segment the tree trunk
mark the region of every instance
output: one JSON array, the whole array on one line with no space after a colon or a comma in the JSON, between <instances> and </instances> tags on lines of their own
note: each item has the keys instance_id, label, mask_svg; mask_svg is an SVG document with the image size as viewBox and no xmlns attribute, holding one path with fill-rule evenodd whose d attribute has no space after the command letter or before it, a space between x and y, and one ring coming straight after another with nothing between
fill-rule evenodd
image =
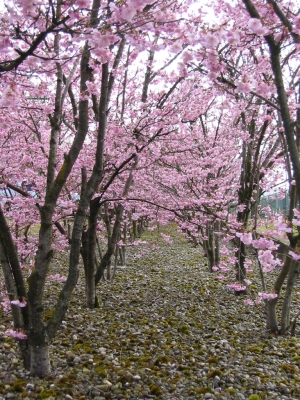
<instances>
[{"instance_id":1,"label":"tree trunk","mask_svg":"<svg viewBox=\"0 0 300 400\"><path fill-rule=\"evenodd\" d=\"M276 308L278 300L278 296L277 298L269 300L266 302L267 322L267 329L271 331L273 333L278 333L279 331L278 322L276 312Z\"/></svg>"},{"instance_id":2,"label":"tree trunk","mask_svg":"<svg viewBox=\"0 0 300 400\"><path fill-rule=\"evenodd\" d=\"M267 315L267 329L268 329L273 333L277 333L279 332L278 321L277 322L276 308L281 290L284 282L289 271L290 267L292 263L292 259L290 257L286 257L285 263L284 264L278 276L274 285L274 291L277 295L277 298L267 301L266 305Z\"/></svg>"},{"instance_id":3,"label":"tree trunk","mask_svg":"<svg viewBox=\"0 0 300 400\"><path fill-rule=\"evenodd\" d=\"M108 247L101 261L96 273L95 278L95 285L97 285L101 279L103 275L105 269L110 266L111 261L111 257L113 256L119 236L121 225L124 207L120 204L118 204L116 208L116 213L114 225L113 230L108 242Z\"/></svg>"},{"instance_id":4,"label":"tree trunk","mask_svg":"<svg viewBox=\"0 0 300 400\"><path fill-rule=\"evenodd\" d=\"M238 249L236 253L236 275L237 281L243 284L246 277L245 261L246 257L246 246L238 237L237 239L237 245Z\"/></svg>"},{"instance_id":5,"label":"tree trunk","mask_svg":"<svg viewBox=\"0 0 300 400\"><path fill-rule=\"evenodd\" d=\"M205 251L207 257L208 269L209 272L213 272L212 268L215 264L215 241L213 229L212 225L208 224L207 223L206 230L206 235L207 239L203 241L203 243Z\"/></svg>"},{"instance_id":6,"label":"tree trunk","mask_svg":"<svg viewBox=\"0 0 300 400\"><path fill-rule=\"evenodd\" d=\"M85 275L86 306L89 308L94 308L96 304L95 276L96 270L95 257L97 245L96 231L97 225L97 219L99 211L99 207L96 201L90 200L90 214L88 220L88 229L85 233L84 231L82 237L82 251L81 251L83 259Z\"/></svg>"},{"instance_id":7,"label":"tree trunk","mask_svg":"<svg viewBox=\"0 0 300 400\"><path fill-rule=\"evenodd\" d=\"M124 246L122 246L118 248L119 255L120 261L120 265L125 266L126 266L126 247Z\"/></svg>"},{"instance_id":8,"label":"tree trunk","mask_svg":"<svg viewBox=\"0 0 300 400\"><path fill-rule=\"evenodd\" d=\"M1 263L6 288L8 295L10 302L19 298L9 262L7 255L0 236L0 265ZM25 321L26 322L28 319L28 310L24 310L24 307L20 308L19 306L11 304L11 309L14 326L14 328L17 332L20 329L25 332L27 332L27 325L24 321L23 315L25 315ZM18 340L19 348L23 362L24 368L30 371L30 351L28 345L28 340L26 339L24 340Z\"/></svg>"},{"instance_id":9,"label":"tree trunk","mask_svg":"<svg viewBox=\"0 0 300 400\"><path fill-rule=\"evenodd\" d=\"M215 265L218 266L220 262L220 238L219 234L214 234L215 252ZM220 221L216 221L214 224L214 228L215 232L219 233L221 230L221 223Z\"/></svg>"},{"instance_id":10,"label":"tree trunk","mask_svg":"<svg viewBox=\"0 0 300 400\"><path fill-rule=\"evenodd\" d=\"M290 326L290 313L292 296L292 292L299 273L299 262L294 261L296 260L291 260L288 275L285 293L284 301L282 306L281 315L281 330L280 330L282 335L287 334Z\"/></svg>"},{"instance_id":11,"label":"tree trunk","mask_svg":"<svg viewBox=\"0 0 300 400\"><path fill-rule=\"evenodd\" d=\"M30 370L31 375L41 378L48 376L51 374L51 370L49 354L49 348L47 344L37 345L37 343L32 343L32 345L30 345L31 359ZM31 341L34 342L34 338L31 338Z\"/></svg>"}]
</instances>

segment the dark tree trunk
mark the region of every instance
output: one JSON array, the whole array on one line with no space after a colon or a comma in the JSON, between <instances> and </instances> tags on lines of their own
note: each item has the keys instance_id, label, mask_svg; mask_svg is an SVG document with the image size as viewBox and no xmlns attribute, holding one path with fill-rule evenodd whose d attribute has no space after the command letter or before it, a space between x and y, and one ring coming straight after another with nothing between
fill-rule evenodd
<instances>
[{"instance_id":1,"label":"dark tree trunk","mask_svg":"<svg viewBox=\"0 0 300 400\"><path fill-rule=\"evenodd\" d=\"M106 251L105 254L104 254L96 272L95 279L95 285L97 285L101 279L103 275L105 269L110 265L112 256L113 256L119 237L120 232L123 213L124 207L120 204L118 204L116 208L115 220L112 232L108 242L108 246Z\"/></svg>"},{"instance_id":2,"label":"dark tree trunk","mask_svg":"<svg viewBox=\"0 0 300 400\"><path fill-rule=\"evenodd\" d=\"M43 339L42 342L44 343L40 343L34 336L31 339L33 343L30 346L31 356L31 360L30 371L32 376L36 376L42 378L51 374L51 368L49 354L49 348L48 343L47 345Z\"/></svg>"},{"instance_id":3,"label":"dark tree trunk","mask_svg":"<svg viewBox=\"0 0 300 400\"><path fill-rule=\"evenodd\" d=\"M86 305L89 308L94 308L96 304L95 278L96 268L96 260L97 238L96 234L98 213L99 213L99 206L97 201L91 199L90 204L90 214L88 218L88 228L86 232L83 232L82 252L85 274Z\"/></svg>"},{"instance_id":4,"label":"dark tree trunk","mask_svg":"<svg viewBox=\"0 0 300 400\"><path fill-rule=\"evenodd\" d=\"M291 260L289 269L284 299L281 312L281 328L280 330L282 335L284 335L288 333L290 328L290 312L291 308L292 294L294 286L299 274L299 262L294 261L296 260Z\"/></svg>"},{"instance_id":5,"label":"dark tree trunk","mask_svg":"<svg viewBox=\"0 0 300 400\"><path fill-rule=\"evenodd\" d=\"M245 244L238 238L236 240L238 249L236 252L236 277L237 281L241 283L243 286L245 280L247 276L247 272L245 266L245 262L247 253L247 249Z\"/></svg>"},{"instance_id":6,"label":"dark tree trunk","mask_svg":"<svg viewBox=\"0 0 300 400\"><path fill-rule=\"evenodd\" d=\"M9 301L20 299L17 290L15 283L7 254L3 245L2 239L0 234L0 265L1 263L6 288L8 295ZM23 306L21 309L19 306L11 304L11 309L15 332L20 330L26 333L28 329L28 312L27 305L25 311ZM18 340L19 348L24 367L25 369L30 370L30 350L28 344L28 339ZM21 298L21 302L26 300Z\"/></svg>"},{"instance_id":7,"label":"dark tree trunk","mask_svg":"<svg viewBox=\"0 0 300 400\"><path fill-rule=\"evenodd\" d=\"M204 241L204 245L207 257L208 266L208 270L209 272L213 272L212 268L215 266L215 240L214 236L213 227L210 223L206 227L206 234L207 240Z\"/></svg>"},{"instance_id":8,"label":"dark tree trunk","mask_svg":"<svg viewBox=\"0 0 300 400\"><path fill-rule=\"evenodd\" d=\"M280 331L277 318L276 309L282 286L289 272L289 270L293 261L290 257L287 257L281 270L275 282L274 287L274 293L278 294L276 299L268 300L266 304L267 312L267 329L268 329L273 333L277 333Z\"/></svg>"}]
</instances>

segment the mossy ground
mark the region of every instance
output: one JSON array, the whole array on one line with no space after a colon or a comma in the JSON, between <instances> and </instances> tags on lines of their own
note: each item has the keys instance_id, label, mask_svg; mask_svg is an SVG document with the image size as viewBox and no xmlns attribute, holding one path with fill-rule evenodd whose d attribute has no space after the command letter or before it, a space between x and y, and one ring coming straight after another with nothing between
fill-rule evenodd
<instances>
[{"instance_id":1,"label":"mossy ground","mask_svg":"<svg viewBox=\"0 0 300 400\"><path fill-rule=\"evenodd\" d=\"M222 396L235 400L239 391L247 398L271 400L283 394L299 400L300 342L298 331L294 338L272 336L266 331L263 310L257 307L248 308L243 305L244 297L237 297L214 275L207 272L206 260L199 249L193 247L177 234L174 227L167 227L161 231L170 235L174 241L172 245L163 242L159 232L148 232L145 238L151 242L128 251L128 267L118 271L115 280L111 282L101 282L97 290L99 309L87 310L84 304L84 279L82 271L63 324L51 346L53 376L48 379L40 380L27 376L20 363L7 361L18 357L16 343L10 338L0 334L2 386L0 383L0 394L13 393L20 398L34 399L51 397L61 399L68 395L76 399L103 397L109 399L140 399L150 397L167 400L179 396L185 399L201 399L208 393L214 393L215 398ZM47 310L44 319L49 318L62 283L48 281L46 287ZM66 263L52 265L51 273L65 273ZM9 328L9 318L1 312L3 331ZM253 283L259 288L260 282L253 276ZM67 353L72 353L71 362L67 361ZM34 387L25 389L28 383Z\"/></svg>"}]
</instances>

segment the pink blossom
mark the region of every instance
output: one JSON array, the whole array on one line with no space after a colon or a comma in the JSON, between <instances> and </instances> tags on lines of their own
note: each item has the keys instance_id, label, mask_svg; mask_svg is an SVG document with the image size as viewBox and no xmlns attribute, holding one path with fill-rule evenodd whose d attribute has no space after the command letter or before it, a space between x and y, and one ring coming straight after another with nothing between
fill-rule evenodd
<instances>
[{"instance_id":1,"label":"pink blossom","mask_svg":"<svg viewBox=\"0 0 300 400\"><path fill-rule=\"evenodd\" d=\"M167 242L167 243L172 244L173 242L170 236L163 233L161 233L162 238Z\"/></svg>"},{"instance_id":2,"label":"pink blossom","mask_svg":"<svg viewBox=\"0 0 300 400\"><path fill-rule=\"evenodd\" d=\"M254 33L258 35L263 35L267 34L267 30L262 24L260 20L256 18L251 18L248 23L248 28Z\"/></svg>"},{"instance_id":3,"label":"pink blossom","mask_svg":"<svg viewBox=\"0 0 300 400\"><path fill-rule=\"evenodd\" d=\"M259 95L266 97L269 97L271 94L271 89L268 84L262 82L258 84L256 91Z\"/></svg>"},{"instance_id":4,"label":"pink blossom","mask_svg":"<svg viewBox=\"0 0 300 400\"><path fill-rule=\"evenodd\" d=\"M203 43L206 48L213 48L215 47L219 44L219 40L217 36L213 34L209 33L208 33L205 38L205 39L204 43Z\"/></svg>"},{"instance_id":5,"label":"pink blossom","mask_svg":"<svg viewBox=\"0 0 300 400\"><path fill-rule=\"evenodd\" d=\"M89 95L86 93L81 93L80 95L80 99L81 101L85 101L89 99Z\"/></svg>"},{"instance_id":6,"label":"pink blossom","mask_svg":"<svg viewBox=\"0 0 300 400\"><path fill-rule=\"evenodd\" d=\"M288 254L291 255L292 258L297 261L300 259L300 255L295 253L291 251L290 250Z\"/></svg>"},{"instance_id":7,"label":"pink blossom","mask_svg":"<svg viewBox=\"0 0 300 400\"><path fill-rule=\"evenodd\" d=\"M236 92L239 93L247 94L251 92L251 90L250 83L248 82L241 82L243 81L236 83Z\"/></svg>"},{"instance_id":8,"label":"pink blossom","mask_svg":"<svg viewBox=\"0 0 300 400\"><path fill-rule=\"evenodd\" d=\"M76 0L76 6L83 8L86 8L90 6L91 5L91 1L89 0Z\"/></svg>"},{"instance_id":9,"label":"pink blossom","mask_svg":"<svg viewBox=\"0 0 300 400\"><path fill-rule=\"evenodd\" d=\"M239 32L231 32L231 30L228 34L227 39L229 44L231 45L235 45L239 43L240 41L240 36Z\"/></svg>"},{"instance_id":10,"label":"pink blossom","mask_svg":"<svg viewBox=\"0 0 300 400\"><path fill-rule=\"evenodd\" d=\"M246 286L241 285L239 282L236 282L232 284L229 284L226 286L238 292L239 291L243 291L247 289Z\"/></svg>"},{"instance_id":11,"label":"pink blossom","mask_svg":"<svg viewBox=\"0 0 300 400\"><path fill-rule=\"evenodd\" d=\"M271 300L276 298L279 296L275 293L269 293L261 292L257 294L259 295L259 297L264 300Z\"/></svg>"},{"instance_id":12,"label":"pink blossom","mask_svg":"<svg viewBox=\"0 0 300 400\"><path fill-rule=\"evenodd\" d=\"M15 300L11 301L11 304L21 307L25 307L27 304L25 300L24 299L21 303L19 300Z\"/></svg>"},{"instance_id":13,"label":"pink blossom","mask_svg":"<svg viewBox=\"0 0 300 400\"><path fill-rule=\"evenodd\" d=\"M10 306L10 302L8 298L4 298L2 302L1 303L4 312L9 312L11 308Z\"/></svg>"},{"instance_id":14,"label":"pink blossom","mask_svg":"<svg viewBox=\"0 0 300 400\"><path fill-rule=\"evenodd\" d=\"M59 282L65 282L67 280L66 276L62 276L58 274L54 274L56 275L49 275L49 279L58 281Z\"/></svg>"},{"instance_id":15,"label":"pink blossom","mask_svg":"<svg viewBox=\"0 0 300 400\"><path fill-rule=\"evenodd\" d=\"M244 304L247 305L251 306L255 304L254 303L251 299L246 299L245 301L244 299Z\"/></svg>"},{"instance_id":16,"label":"pink blossom","mask_svg":"<svg viewBox=\"0 0 300 400\"><path fill-rule=\"evenodd\" d=\"M254 239L252 243L254 248L259 249L274 249L278 247L279 246L276 246L272 240L268 240L264 238L259 238L261 239L255 240Z\"/></svg>"},{"instance_id":17,"label":"pink blossom","mask_svg":"<svg viewBox=\"0 0 300 400\"><path fill-rule=\"evenodd\" d=\"M294 224L297 226L300 226L300 220L298 219L293 219L292 222Z\"/></svg>"},{"instance_id":18,"label":"pink blossom","mask_svg":"<svg viewBox=\"0 0 300 400\"><path fill-rule=\"evenodd\" d=\"M258 258L259 256L259 260L264 268L264 272L268 272L272 271L275 267L276 265L280 264L280 261L277 259L275 259L270 249L265 251L261 250L259 252Z\"/></svg>"},{"instance_id":19,"label":"pink blossom","mask_svg":"<svg viewBox=\"0 0 300 400\"><path fill-rule=\"evenodd\" d=\"M218 73L210 71L208 74L208 77L213 80L218 79L216 78L220 75Z\"/></svg>"},{"instance_id":20,"label":"pink blossom","mask_svg":"<svg viewBox=\"0 0 300 400\"><path fill-rule=\"evenodd\" d=\"M216 278L220 280L227 280L227 277L224 275L217 275L217 277Z\"/></svg>"},{"instance_id":21,"label":"pink blossom","mask_svg":"<svg viewBox=\"0 0 300 400\"><path fill-rule=\"evenodd\" d=\"M241 204L237 206L237 208L238 212L243 212L246 208L247 206L245 204Z\"/></svg>"},{"instance_id":22,"label":"pink blossom","mask_svg":"<svg viewBox=\"0 0 300 400\"><path fill-rule=\"evenodd\" d=\"M176 42L178 43L174 43L169 49L170 52L174 53L178 53L182 50L182 46L180 42Z\"/></svg>"},{"instance_id":23,"label":"pink blossom","mask_svg":"<svg viewBox=\"0 0 300 400\"><path fill-rule=\"evenodd\" d=\"M7 37L3 38L1 38L0 43L0 47L1 53L4 53L9 51L11 43L9 38Z\"/></svg>"},{"instance_id":24,"label":"pink blossom","mask_svg":"<svg viewBox=\"0 0 300 400\"><path fill-rule=\"evenodd\" d=\"M274 226L280 231L290 233L292 232L292 228L288 227L286 223L284 222L280 222Z\"/></svg>"},{"instance_id":25,"label":"pink blossom","mask_svg":"<svg viewBox=\"0 0 300 400\"><path fill-rule=\"evenodd\" d=\"M294 214L295 218L292 221L292 223L298 226L300 226L300 213L297 209L293 209Z\"/></svg>"},{"instance_id":26,"label":"pink blossom","mask_svg":"<svg viewBox=\"0 0 300 400\"><path fill-rule=\"evenodd\" d=\"M21 331L15 331L11 329L7 330L5 332L6 336L7 335L15 338L20 340L24 340L27 339L27 335Z\"/></svg>"},{"instance_id":27,"label":"pink blossom","mask_svg":"<svg viewBox=\"0 0 300 400\"><path fill-rule=\"evenodd\" d=\"M123 19L128 21L131 22L136 14L136 9L135 9L131 7L126 7L128 6L121 8L121 15Z\"/></svg>"},{"instance_id":28,"label":"pink blossom","mask_svg":"<svg viewBox=\"0 0 300 400\"><path fill-rule=\"evenodd\" d=\"M106 48L110 46L111 44L115 43L118 39L118 37L116 35L112 34L108 34L104 35L104 34L96 30L95 29L91 35L91 39L95 47L100 48Z\"/></svg>"},{"instance_id":29,"label":"pink blossom","mask_svg":"<svg viewBox=\"0 0 300 400\"><path fill-rule=\"evenodd\" d=\"M249 245L252 243L252 235L249 231L249 233L237 233L236 236L240 238L240 239L244 244Z\"/></svg>"}]
</instances>

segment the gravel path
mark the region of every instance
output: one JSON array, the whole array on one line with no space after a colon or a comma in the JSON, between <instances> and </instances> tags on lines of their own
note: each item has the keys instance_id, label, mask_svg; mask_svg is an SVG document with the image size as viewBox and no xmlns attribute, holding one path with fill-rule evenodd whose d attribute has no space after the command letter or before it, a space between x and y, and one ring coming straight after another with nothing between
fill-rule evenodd
<instances>
[{"instance_id":1,"label":"gravel path","mask_svg":"<svg viewBox=\"0 0 300 400\"><path fill-rule=\"evenodd\" d=\"M82 276L72 299L69 311L51 348L53 376L43 380L32 378L21 366L16 345L12 339L3 335L9 327L9 318L1 312L0 341L0 399L132 399L228 399L271 400L300 399L300 333L298 329L295 337L275 337L266 332L263 310L258 307L251 308L243 305L244 298L235 296L225 285L207 272L205 260L197 249L188 246L184 240L175 235L173 245L160 242L160 249L145 245L140 248L140 256L129 256L128 267L118 269L115 281L100 283L98 290L100 305L99 309L87 310L84 306L84 280ZM63 283L50 281L47 286L48 316L51 311L53 297ZM53 267L53 273L62 273L62 265ZM300 300L297 293L295 301Z\"/></svg>"}]
</instances>

